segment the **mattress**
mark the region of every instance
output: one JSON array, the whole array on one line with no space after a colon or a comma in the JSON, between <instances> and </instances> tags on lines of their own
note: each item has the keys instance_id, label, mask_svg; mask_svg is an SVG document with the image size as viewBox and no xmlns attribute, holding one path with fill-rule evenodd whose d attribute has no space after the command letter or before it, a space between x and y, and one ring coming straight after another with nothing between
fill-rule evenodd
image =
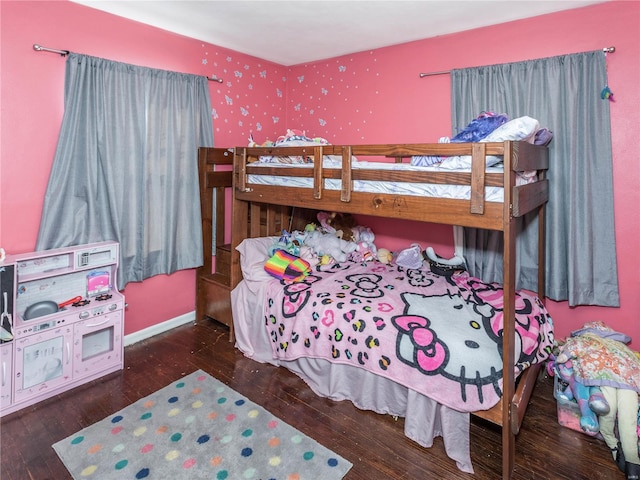
<instances>
[{"instance_id":1,"label":"mattress","mask_svg":"<svg viewBox=\"0 0 640 480\"><path fill-rule=\"evenodd\" d=\"M465 185L426 184L424 183L388 181L354 180L352 190L358 192L400 195L422 196L438 198L459 199L469 199L471 194L471 186ZM471 172L471 168L463 168L454 170L437 166L416 166L406 163L389 163L370 161L352 161L352 170L372 170L431 172ZM248 174L248 184L278 186L300 188L313 188L313 178L272 175ZM309 163L301 164L262 162L254 162L250 167L291 168L312 169L314 165ZM485 200L489 202L503 202L504 191L502 187L485 186ZM323 163L323 169L341 169L343 160L325 156ZM517 175L517 185L535 182L536 178L535 172L522 172ZM323 188L327 190L341 190L341 179L325 179ZM487 173L503 173L502 163L486 168Z\"/></svg>"}]
</instances>

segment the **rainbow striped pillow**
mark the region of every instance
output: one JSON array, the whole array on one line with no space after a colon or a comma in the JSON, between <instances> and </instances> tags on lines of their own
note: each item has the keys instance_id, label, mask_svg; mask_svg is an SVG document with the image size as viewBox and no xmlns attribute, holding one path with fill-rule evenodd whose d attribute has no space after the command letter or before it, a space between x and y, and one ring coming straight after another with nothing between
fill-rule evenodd
<instances>
[{"instance_id":1,"label":"rainbow striped pillow","mask_svg":"<svg viewBox=\"0 0 640 480\"><path fill-rule=\"evenodd\" d=\"M291 282L302 281L311 271L310 264L305 260L289 253L283 250L276 250L270 259L268 259L264 266L264 270L275 278Z\"/></svg>"}]
</instances>

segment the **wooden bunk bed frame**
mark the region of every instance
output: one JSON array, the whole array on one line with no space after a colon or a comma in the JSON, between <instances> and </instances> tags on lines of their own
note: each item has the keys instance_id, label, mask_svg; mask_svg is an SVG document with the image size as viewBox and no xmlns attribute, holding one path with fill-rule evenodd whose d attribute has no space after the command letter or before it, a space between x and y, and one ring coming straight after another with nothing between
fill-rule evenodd
<instances>
[{"instance_id":1,"label":"wooden bunk bed frame","mask_svg":"<svg viewBox=\"0 0 640 480\"><path fill-rule=\"evenodd\" d=\"M522 142L507 141L492 143L444 144L397 144L340 146L235 148L233 176L233 196L230 256L230 268L223 292L225 296L241 281L240 255L236 248L245 238L280 234L283 227L291 225L291 207L377 216L488 229L503 232L504 244L504 318L515 318L516 242L516 219L526 213L535 211L538 215L538 296L544 301L545 277L545 205L548 200L548 181L545 174L549 164L548 148ZM520 376L517 386L514 377L514 323L505 321L503 347L503 397L493 409L473 413L502 427L502 478L511 478L514 464L515 440L540 369L540 363L531 367ZM220 311L220 293L209 293L217 286L210 273L211 244L210 225L210 187L216 183L208 169L211 149L201 149L200 166L203 218L205 265L198 275L198 320L205 314L230 326L230 339L234 339L230 310ZM352 156L371 156L393 158L397 163L414 155L432 155L437 156L468 155L472 158L471 172L429 172L351 169ZM353 180L377 180L466 185L471 189L470 199L464 200L353 191ZM322 162L314 162L313 168L255 167L251 165L259 156L280 156L298 155L321 159L325 154L342 156L342 169L324 168ZM299 176L313 179L313 188L278 187L249 183L249 174ZM488 155L503 156L504 173L486 173L486 159ZM500 186L504 188L504 202L485 202L485 186ZM516 172L538 171L536 183L516 185ZM325 179L341 179L341 190L324 189ZM224 216L218 210L217 219ZM225 302L224 309L231 308Z\"/></svg>"}]
</instances>

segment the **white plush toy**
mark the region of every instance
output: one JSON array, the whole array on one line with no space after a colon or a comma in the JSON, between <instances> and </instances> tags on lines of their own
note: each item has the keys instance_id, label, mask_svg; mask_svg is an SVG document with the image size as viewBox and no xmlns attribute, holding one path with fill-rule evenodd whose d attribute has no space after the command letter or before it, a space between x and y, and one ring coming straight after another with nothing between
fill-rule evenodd
<instances>
[{"instance_id":1,"label":"white plush toy","mask_svg":"<svg viewBox=\"0 0 640 480\"><path fill-rule=\"evenodd\" d=\"M304 244L312 248L314 252L320 257L328 255L337 262L342 262L346 261L350 254L356 250L357 246L354 242L347 241L337 237L333 234L325 234L317 230L308 233L306 238Z\"/></svg>"}]
</instances>

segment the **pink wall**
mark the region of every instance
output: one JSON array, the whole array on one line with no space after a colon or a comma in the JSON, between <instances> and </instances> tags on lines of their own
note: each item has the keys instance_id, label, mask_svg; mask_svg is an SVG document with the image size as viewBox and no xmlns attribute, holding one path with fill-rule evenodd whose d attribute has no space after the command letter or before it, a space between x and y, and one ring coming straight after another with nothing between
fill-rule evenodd
<instances>
[{"instance_id":1,"label":"pink wall","mask_svg":"<svg viewBox=\"0 0 640 480\"><path fill-rule=\"evenodd\" d=\"M34 250L39 224L43 199L56 146L63 110L65 59L56 54L33 51L34 42L50 48L67 50L143 66L223 78L225 83L210 82L215 146L244 145L251 129L273 137L284 128L271 117L280 116L284 120L286 82L284 67L249 56L153 28L66 1L32 2L1 1L1 82L2 111L0 186L0 244L9 254ZM160 275L140 283L130 283L124 291L129 305L125 329L127 334L192 311L195 307L195 272L183 271L169 276Z\"/></svg>"},{"instance_id":2,"label":"pink wall","mask_svg":"<svg viewBox=\"0 0 640 480\"><path fill-rule=\"evenodd\" d=\"M219 146L245 145L251 131L258 141L275 138L289 128L305 129L309 135L327 137L332 143L429 142L451 133L449 76L419 78L418 73L530 59L615 46L618 51L608 57L609 83L617 101L611 105L613 139L617 245L622 308L616 309L592 307L569 308L563 303L549 305L560 337L588 320L600 319L640 341L640 327L635 320L640 303L638 273L637 251L640 228L635 206L640 205L638 156L633 144L640 126L639 93L640 2L613 2L507 24L355 54L288 68L133 22L68 2L5 2L0 2L2 34L2 116L0 181L0 243L10 254L34 249L44 194L63 111L64 60L55 54L32 51L34 43L145 66L222 77L225 84L210 82L215 143ZM189 270L128 285L125 292L129 305L126 334L188 312L194 309L194 273ZM401 247L415 240L439 247L444 255L451 252L451 231L448 227L416 224L404 225L392 222L390 232L407 231L390 246ZM388 243L393 240L381 230L379 237Z\"/></svg>"},{"instance_id":3,"label":"pink wall","mask_svg":"<svg viewBox=\"0 0 640 480\"><path fill-rule=\"evenodd\" d=\"M569 308L566 302L549 302L558 337L563 337L587 321L601 320L635 338L634 347L640 349L640 324L637 320L640 307L640 263L637 259L640 245L640 215L636 212L640 202L640 154L636 145L640 123L640 2L611 2L589 7L366 52L362 52L291 68L287 105L289 122L315 135L324 136L336 143L436 142L440 136L451 134L451 99L448 75L420 78L418 73L511 62L593 50L612 45L616 47L616 52L608 56L608 78L616 101L610 105L614 164L615 214L621 308L583 307ZM424 245L439 245L450 238L440 225L413 225L405 230ZM395 236L401 230L393 223L386 231ZM374 231L382 233L387 221L375 225ZM410 241L402 239L392 245L407 247ZM451 244L441 249L444 254L450 254Z\"/></svg>"}]
</instances>

